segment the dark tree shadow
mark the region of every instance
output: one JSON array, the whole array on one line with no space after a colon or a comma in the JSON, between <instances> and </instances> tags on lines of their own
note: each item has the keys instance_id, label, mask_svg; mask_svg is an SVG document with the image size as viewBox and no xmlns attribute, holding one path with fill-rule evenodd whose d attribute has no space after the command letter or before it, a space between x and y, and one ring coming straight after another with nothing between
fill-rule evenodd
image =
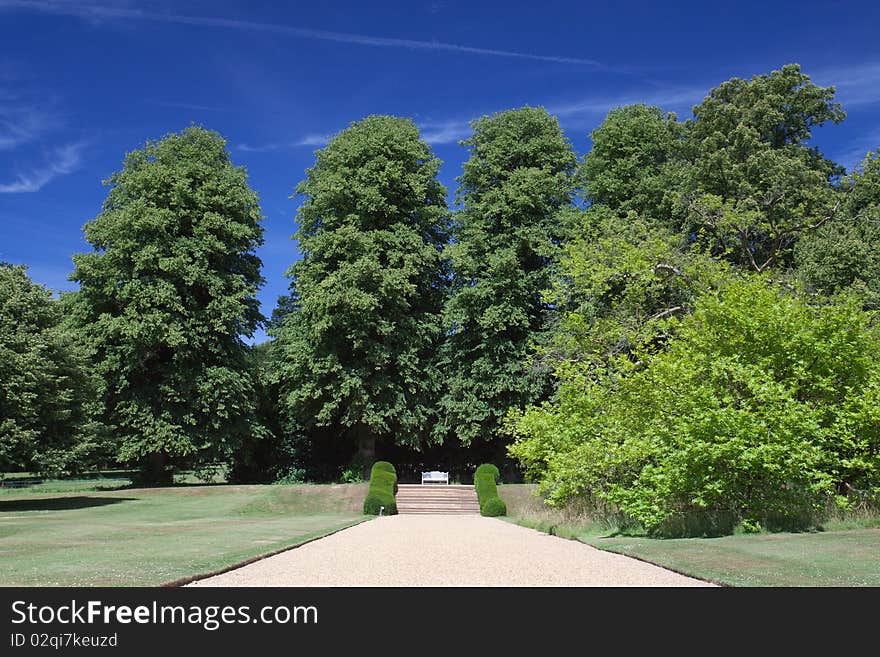
<instances>
[{"instance_id":1,"label":"dark tree shadow","mask_svg":"<svg viewBox=\"0 0 880 657\"><path fill-rule=\"evenodd\" d=\"M138 498L108 497L71 496L67 497L30 499L0 500L0 512L29 511L58 511L71 510L109 505L129 501L133 501Z\"/></svg>"}]
</instances>

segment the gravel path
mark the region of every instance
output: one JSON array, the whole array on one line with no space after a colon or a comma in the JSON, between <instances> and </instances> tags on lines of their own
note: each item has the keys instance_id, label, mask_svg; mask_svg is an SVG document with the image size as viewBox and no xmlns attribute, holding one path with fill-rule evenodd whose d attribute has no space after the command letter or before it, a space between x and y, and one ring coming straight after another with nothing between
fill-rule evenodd
<instances>
[{"instance_id":1,"label":"gravel path","mask_svg":"<svg viewBox=\"0 0 880 657\"><path fill-rule=\"evenodd\" d=\"M501 520L476 516L398 515L375 519L279 554L219 575L195 582L189 586L706 586L710 584L635 559L602 551L578 542L555 537Z\"/></svg>"}]
</instances>

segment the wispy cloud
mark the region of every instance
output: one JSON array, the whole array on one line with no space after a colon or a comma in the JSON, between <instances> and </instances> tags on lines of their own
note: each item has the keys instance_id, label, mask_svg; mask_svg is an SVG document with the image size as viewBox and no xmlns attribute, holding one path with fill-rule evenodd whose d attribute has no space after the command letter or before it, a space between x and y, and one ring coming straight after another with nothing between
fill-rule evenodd
<instances>
[{"instance_id":1,"label":"wispy cloud","mask_svg":"<svg viewBox=\"0 0 880 657\"><path fill-rule=\"evenodd\" d=\"M688 112L706 96L708 86L703 86L698 87L672 88L650 91L646 93L634 92L623 94L617 96L587 97L579 100L563 102L546 106L549 112L561 117L568 117L581 115L588 116L603 115L616 107L634 104L644 104L658 107L663 110L679 112Z\"/></svg>"},{"instance_id":2,"label":"wispy cloud","mask_svg":"<svg viewBox=\"0 0 880 657\"><path fill-rule=\"evenodd\" d=\"M469 121L465 120L454 120L443 122L428 122L419 124L419 127L422 139L428 143L434 145L454 143L466 138L471 133Z\"/></svg>"},{"instance_id":3,"label":"wispy cloud","mask_svg":"<svg viewBox=\"0 0 880 657\"><path fill-rule=\"evenodd\" d=\"M258 145L240 144L237 146L238 150L245 152L271 152L309 146L323 146L327 144L332 137L329 135L314 134L308 134L297 140L286 142L274 142Z\"/></svg>"},{"instance_id":4,"label":"wispy cloud","mask_svg":"<svg viewBox=\"0 0 880 657\"><path fill-rule=\"evenodd\" d=\"M705 86L689 88L672 88L641 93L634 92L615 96L595 96L572 100L535 104L544 106L549 113L557 116L569 125L577 125L582 119L598 126L598 120L605 116L613 108L626 105L640 103L657 106L664 110L687 114L694 105L700 102L706 94ZM430 144L440 144L455 143L471 135L470 119L454 119L443 121L423 122L419 123L422 138Z\"/></svg>"},{"instance_id":5,"label":"wispy cloud","mask_svg":"<svg viewBox=\"0 0 880 657\"><path fill-rule=\"evenodd\" d=\"M603 63L592 59L478 47L444 42L374 36L362 34L327 31L273 24L205 16L195 16L154 12L135 8L52 0L0 0L0 9L30 11L78 17L89 20L136 20L270 33L308 39L384 48L398 48L427 51L442 51L455 53L530 60L561 64L569 64L596 69L609 69Z\"/></svg>"},{"instance_id":6,"label":"wispy cloud","mask_svg":"<svg viewBox=\"0 0 880 657\"><path fill-rule=\"evenodd\" d=\"M32 102L0 90L0 151L11 150L29 142L36 140L54 126L54 121L48 112Z\"/></svg>"},{"instance_id":7,"label":"wispy cloud","mask_svg":"<svg viewBox=\"0 0 880 657\"><path fill-rule=\"evenodd\" d=\"M837 99L843 104L844 108L871 104L880 103L880 62L869 62L855 65L824 69L817 72L810 77L818 84L835 86Z\"/></svg>"},{"instance_id":8,"label":"wispy cloud","mask_svg":"<svg viewBox=\"0 0 880 657\"><path fill-rule=\"evenodd\" d=\"M841 164L851 171L859 166L865 158L868 152L880 153L880 128L876 128L850 141L845 145L832 153L832 159Z\"/></svg>"},{"instance_id":9,"label":"wispy cloud","mask_svg":"<svg viewBox=\"0 0 880 657\"><path fill-rule=\"evenodd\" d=\"M20 173L11 183L0 183L0 193L26 193L38 191L51 181L57 177L71 173L77 169L81 162L81 152L86 144L79 142L65 145L54 150L42 165L24 173Z\"/></svg>"}]
</instances>

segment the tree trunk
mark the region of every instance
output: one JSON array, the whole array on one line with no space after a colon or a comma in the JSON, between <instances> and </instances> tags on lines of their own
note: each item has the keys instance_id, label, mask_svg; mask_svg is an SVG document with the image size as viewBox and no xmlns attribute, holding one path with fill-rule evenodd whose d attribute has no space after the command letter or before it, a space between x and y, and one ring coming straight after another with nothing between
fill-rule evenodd
<instances>
[{"instance_id":1,"label":"tree trunk","mask_svg":"<svg viewBox=\"0 0 880 657\"><path fill-rule=\"evenodd\" d=\"M371 468L375 460L375 446L376 440L375 435L369 427L360 424L355 427L356 434L358 441L358 460L363 463L363 474L365 480L369 478Z\"/></svg>"},{"instance_id":2,"label":"tree trunk","mask_svg":"<svg viewBox=\"0 0 880 657\"><path fill-rule=\"evenodd\" d=\"M140 483L152 486L167 486L173 483L172 473L168 466L169 458L167 452L156 452L148 456L142 463L140 477Z\"/></svg>"}]
</instances>

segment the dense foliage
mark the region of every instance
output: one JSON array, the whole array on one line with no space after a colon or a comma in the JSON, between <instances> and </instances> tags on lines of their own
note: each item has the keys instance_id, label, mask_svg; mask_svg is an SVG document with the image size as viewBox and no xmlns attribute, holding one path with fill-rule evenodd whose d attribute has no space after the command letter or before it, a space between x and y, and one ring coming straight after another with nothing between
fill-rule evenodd
<instances>
[{"instance_id":1,"label":"dense foliage","mask_svg":"<svg viewBox=\"0 0 880 657\"><path fill-rule=\"evenodd\" d=\"M103 421L118 442L120 460L140 463L145 481L170 481L169 465L175 460L192 464L228 459L241 444L262 432L255 418L253 381L243 337L251 335L261 319L255 294L262 280L255 250L262 242L261 216L257 195L248 187L245 169L232 165L223 139L216 133L193 127L127 154L123 168L107 180L110 190L101 214L84 226L85 237L95 251L74 256L75 271L71 277L81 285L72 310L90 343L96 369L102 385Z\"/></svg>"},{"instance_id":2,"label":"dense foliage","mask_svg":"<svg viewBox=\"0 0 880 657\"><path fill-rule=\"evenodd\" d=\"M192 127L127 155L122 170L112 175L102 213L83 228L94 251L74 257L77 291L55 299L20 267L0 265L0 468L62 473L110 462L140 466L144 482L166 483L174 466L226 465L228 481L361 481L372 463L365 513L394 513L396 482L439 461L461 476L483 461L494 461L511 477L517 461L553 504L584 503L620 524L637 524L655 534L684 535L814 525L833 502L844 508L880 501L880 328L880 156L876 149L849 172L824 156L812 141L813 130L845 119L832 87L819 87L795 64L770 73L718 84L685 119L646 104L614 108L590 136L592 147L579 163L556 118L541 108L523 107L474 120L453 211L438 178L440 163L410 119L375 114L352 124L321 149L295 191L301 199L289 294L281 298L268 325L271 341L251 348L244 342L262 322L255 294L262 281L256 250L263 241L258 197L216 133ZM473 477L484 515L504 514L497 466L483 464Z\"/></svg>"},{"instance_id":3,"label":"dense foliage","mask_svg":"<svg viewBox=\"0 0 880 657\"><path fill-rule=\"evenodd\" d=\"M549 390L549 371L528 364L529 350L547 326L549 309L542 296L558 256L558 244L567 236L563 211L571 206L576 158L556 119L541 108L528 107L478 119L472 123L473 135L463 143L471 153L464 165L457 196L462 208L455 214L454 241L448 249L453 271L453 289L445 308L450 329L442 348L444 388L435 435L456 437L463 445L500 439L500 423L510 407L520 408L543 397Z\"/></svg>"},{"instance_id":4,"label":"dense foliage","mask_svg":"<svg viewBox=\"0 0 880 657\"><path fill-rule=\"evenodd\" d=\"M571 368L560 390L558 405L532 408L519 420L520 439L512 450L542 481L543 488L554 502L585 494L615 506L650 530L671 533L729 530L738 521L771 526L809 522L830 495L877 484L880 473L880 425L871 409L880 375L878 332L855 298L811 301L761 277L734 277L698 296L693 312L668 328L676 333L661 351L639 353L640 362L618 361L610 372Z\"/></svg>"},{"instance_id":5,"label":"dense foliage","mask_svg":"<svg viewBox=\"0 0 880 657\"><path fill-rule=\"evenodd\" d=\"M296 189L305 199L298 212L299 231L295 234L302 256L289 271L292 278L288 309L277 329L280 402L290 424L302 425L308 432L325 426L343 454L347 443L358 443L363 460L371 462L376 440L418 447L427 440L435 410L439 384L435 361L442 334L441 315L446 279L441 252L449 234L445 190L436 179L439 163L410 120L386 116L372 116L351 125L317 153L317 161Z\"/></svg>"},{"instance_id":6,"label":"dense foliage","mask_svg":"<svg viewBox=\"0 0 880 657\"><path fill-rule=\"evenodd\" d=\"M643 105L615 110L593 135L595 149L585 159L586 188L593 201L568 245L548 297L562 313L541 353L553 366L559 388L555 399L510 416L509 428L517 438L511 450L556 505L580 498L621 523L637 522L651 532L680 535L729 532L737 522L747 528L803 526L816 522L832 499L845 507L880 491L873 391L878 374L875 317L864 309L875 305L877 244L872 238L878 208L877 157L872 155L850 176L809 144L812 127L844 119L831 88L817 87L794 65L748 80L733 79L712 90L685 124Z\"/></svg>"},{"instance_id":7,"label":"dense foliage","mask_svg":"<svg viewBox=\"0 0 880 657\"><path fill-rule=\"evenodd\" d=\"M828 222L801 238L796 245L794 261L798 272L811 289L824 294L830 294L846 289L856 289L865 296L866 304L875 309L880 301L880 184L880 154L875 152L868 155L857 170L844 181L845 197L842 202L839 221Z\"/></svg>"},{"instance_id":8,"label":"dense foliage","mask_svg":"<svg viewBox=\"0 0 880 657\"><path fill-rule=\"evenodd\" d=\"M62 303L52 298L50 290L31 281L24 267L0 263L0 471L25 470L56 475L78 470L103 455L102 425L95 421L95 379L88 365L87 353L75 332L63 322Z\"/></svg>"}]
</instances>

